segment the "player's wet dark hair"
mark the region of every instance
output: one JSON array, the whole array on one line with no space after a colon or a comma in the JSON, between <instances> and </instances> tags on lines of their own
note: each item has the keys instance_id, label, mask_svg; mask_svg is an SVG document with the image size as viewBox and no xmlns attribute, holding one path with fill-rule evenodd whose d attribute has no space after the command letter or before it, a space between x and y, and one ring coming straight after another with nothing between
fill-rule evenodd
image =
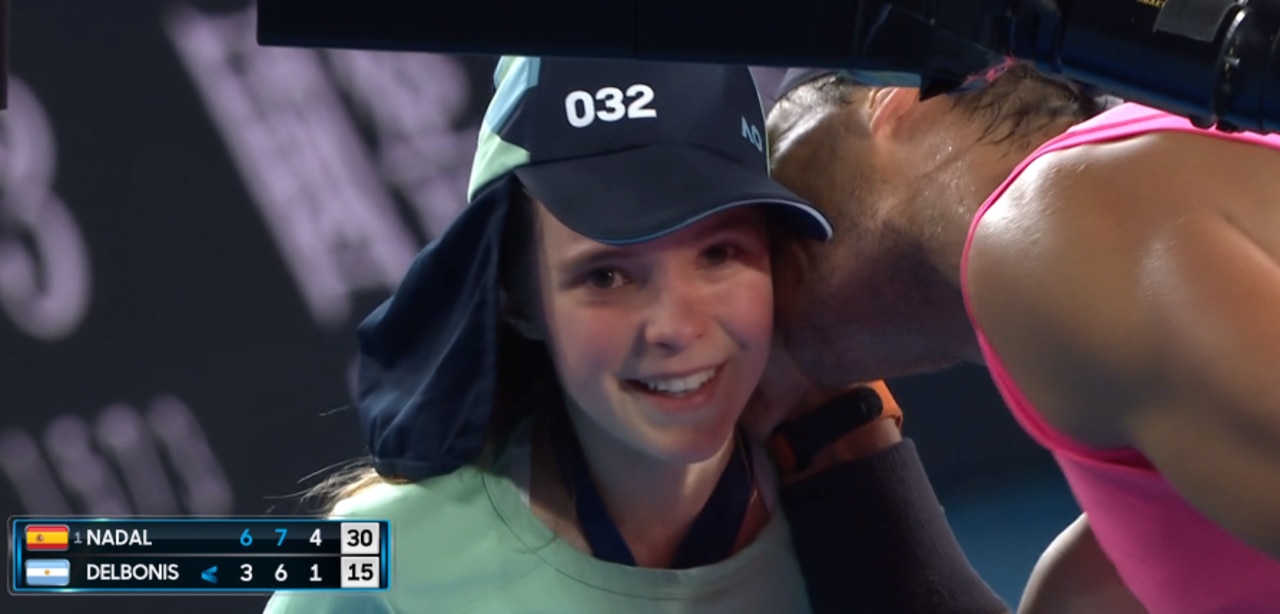
<instances>
[{"instance_id":1,"label":"player's wet dark hair","mask_svg":"<svg viewBox=\"0 0 1280 614\"><path fill-rule=\"evenodd\" d=\"M1085 85L1044 74L1025 62L1012 61L975 78L971 86L949 95L958 109L984 124L981 140L996 143L1015 143L1022 145L1050 125L1065 119L1082 121L1100 113L1107 108L1108 100L1101 93ZM791 90L780 102L803 96L820 104L845 106L860 100L869 87L832 74Z\"/></svg>"}]
</instances>

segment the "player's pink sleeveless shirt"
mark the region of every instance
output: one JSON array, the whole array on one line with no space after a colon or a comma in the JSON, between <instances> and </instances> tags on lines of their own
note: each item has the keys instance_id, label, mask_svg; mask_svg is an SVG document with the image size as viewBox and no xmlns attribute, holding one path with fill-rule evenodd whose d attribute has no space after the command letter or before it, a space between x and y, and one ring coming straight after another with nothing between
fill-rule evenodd
<instances>
[{"instance_id":1,"label":"player's pink sleeveless shirt","mask_svg":"<svg viewBox=\"0 0 1280 614\"><path fill-rule=\"evenodd\" d=\"M1253 614L1280 613L1280 563L1272 560L1225 532L1185 502L1138 451L1130 449L1098 450L1080 444L1047 424L1015 383L980 328L970 307L969 312L985 360L999 391L1022 427L1036 440L1051 451L1061 467L1081 508L1088 514L1095 535L1124 580L1152 614ZM968 306L967 260L974 233L984 214L1031 162L1047 153L1086 144L1119 139L1157 131L1193 132L1280 149L1280 137L1249 133L1231 134L1197 129L1184 119L1135 104L1125 104L1102 114L1049 141L1024 160L980 208L972 224L962 260L962 289Z\"/></svg>"}]
</instances>

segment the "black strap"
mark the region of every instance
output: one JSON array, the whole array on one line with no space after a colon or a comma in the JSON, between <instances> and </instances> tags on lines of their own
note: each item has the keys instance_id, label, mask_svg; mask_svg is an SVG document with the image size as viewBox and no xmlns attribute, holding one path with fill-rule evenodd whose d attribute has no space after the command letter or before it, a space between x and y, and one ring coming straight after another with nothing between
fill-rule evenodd
<instances>
[{"instance_id":1,"label":"black strap","mask_svg":"<svg viewBox=\"0 0 1280 614\"><path fill-rule=\"evenodd\" d=\"M710 497L681 542L671 566L672 569L684 569L716 563L730 557L751 501L754 485L752 454L735 436L734 457L726 467ZM574 498L580 528L595 558L629 566L636 566L635 558L609 514L592 478L578 440L568 420L553 422L553 446L562 479Z\"/></svg>"},{"instance_id":2,"label":"black strap","mask_svg":"<svg viewBox=\"0 0 1280 614\"><path fill-rule=\"evenodd\" d=\"M869 423L882 415L884 410L883 401L875 390L865 386L857 386L828 401L813 411L779 426L775 432L786 439L795 459L796 471L806 470L819 451L849 433Z\"/></svg>"}]
</instances>

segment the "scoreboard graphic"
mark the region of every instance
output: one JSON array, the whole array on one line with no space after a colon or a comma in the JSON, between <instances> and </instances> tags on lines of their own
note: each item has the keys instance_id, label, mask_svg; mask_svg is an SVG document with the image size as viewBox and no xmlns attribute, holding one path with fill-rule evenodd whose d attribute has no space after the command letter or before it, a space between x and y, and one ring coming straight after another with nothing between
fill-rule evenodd
<instances>
[{"instance_id":1,"label":"scoreboard graphic","mask_svg":"<svg viewBox=\"0 0 1280 614\"><path fill-rule=\"evenodd\" d=\"M139 518L117 519L87 518L15 518L10 520L10 592L16 594L69 593L262 593L311 590L366 591L386 590L390 585L390 526L386 520L258 518Z\"/></svg>"}]
</instances>

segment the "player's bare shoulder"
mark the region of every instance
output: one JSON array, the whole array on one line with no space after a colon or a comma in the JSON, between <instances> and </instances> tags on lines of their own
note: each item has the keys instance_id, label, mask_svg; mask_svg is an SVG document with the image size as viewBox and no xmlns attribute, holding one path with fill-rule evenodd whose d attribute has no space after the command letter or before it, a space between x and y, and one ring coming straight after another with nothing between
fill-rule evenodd
<instances>
[{"instance_id":1,"label":"player's bare shoulder","mask_svg":"<svg viewBox=\"0 0 1280 614\"><path fill-rule=\"evenodd\" d=\"M1089 218L1118 225L1116 233L1135 233L1122 238L1139 241L1158 240L1186 221L1207 216L1225 218L1272 255L1280 252L1280 151L1263 145L1202 134L1167 131L1151 133L1110 142L1091 144L1048 154L1038 161L1010 195L1023 201L1023 206L1052 201L1055 194L1070 193L1071 209L1062 212L1068 219ZM1123 206L1113 206L1118 196L1123 197Z\"/></svg>"},{"instance_id":2,"label":"player's bare shoulder","mask_svg":"<svg viewBox=\"0 0 1280 614\"><path fill-rule=\"evenodd\" d=\"M974 256L989 255L987 264L1008 267L1032 267L1047 275L1062 267L1075 268L1092 264L1095 275L1115 273L1122 277L1187 223L1208 218L1224 219L1273 256L1280 255L1280 151L1260 145L1202 135L1169 131L1086 145L1045 154L1026 167L982 219L974 239Z\"/></svg>"},{"instance_id":3,"label":"player's bare shoulder","mask_svg":"<svg viewBox=\"0 0 1280 614\"><path fill-rule=\"evenodd\" d=\"M1186 175L1171 186L1196 195L1202 206L1222 217L1244 236L1276 260L1280 260L1280 151L1260 144L1185 134L1164 134L1163 150L1179 158L1180 164L1175 170Z\"/></svg>"},{"instance_id":4,"label":"player's bare shoulder","mask_svg":"<svg viewBox=\"0 0 1280 614\"><path fill-rule=\"evenodd\" d=\"M1280 153L1262 146L1195 134L1163 132L1049 153L1030 164L980 221L971 249L968 268L971 305L984 331L1029 395L1055 425L1087 441L1104 444L1116 436L1095 427L1108 421L1086 419L1079 408L1090 407L1101 417L1121 409L1107 407L1130 395L1126 383L1147 381L1151 365L1159 364L1162 331L1148 312L1152 280L1159 279L1171 254L1203 228L1221 227L1224 220L1237 230L1242 240L1253 242L1275 257L1280 251ZM1060 385L1075 381L1112 384L1084 387Z\"/></svg>"},{"instance_id":5,"label":"player's bare shoulder","mask_svg":"<svg viewBox=\"0 0 1280 614\"><path fill-rule=\"evenodd\" d=\"M971 310L989 341L1027 397L1054 427L1079 439L1106 448L1122 438L1111 421L1099 418L1115 414L1112 405L1125 396L1121 388L1151 362L1152 345L1135 290L1142 287L1145 248L1156 237L1162 214L1185 215L1150 206L1141 168L1148 163L1135 153L1135 142L1083 146L1044 155L1029 164L982 216L974 233L966 266ZM1083 380L1099 384L1084 388L1075 384Z\"/></svg>"}]
</instances>

